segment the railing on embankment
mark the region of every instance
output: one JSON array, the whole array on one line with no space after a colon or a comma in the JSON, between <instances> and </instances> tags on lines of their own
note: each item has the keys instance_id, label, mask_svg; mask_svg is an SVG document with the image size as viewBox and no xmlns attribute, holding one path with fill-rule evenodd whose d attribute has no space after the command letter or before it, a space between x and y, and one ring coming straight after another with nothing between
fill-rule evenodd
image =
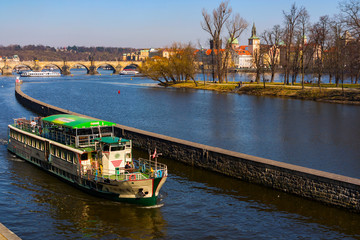
<instances>
[{"instance_id":1,"label":"railing on embankment","mask_svg":"<svg viewBox=\"0 0 360 240\"><path fill-rule=\"evenodd\" d=\"M116 131L118 135L128 139L132 139L134 146L146 150L150 147L154 148L154 146L163 153L163 156L183 162L188 164L217 172L253 183L259 184L310 199L319 201L328 204L348 209L360 213L360 179L357 179L307 168L248 155L205 145L195 143L137 129L117 124ZM16 97L22 105L39 114L44 116L62 113L66 113L84 116L80 114L63 109L41 102L26 95L21 90L19 83L15 90Z\"/></svg>"}]
</instances>

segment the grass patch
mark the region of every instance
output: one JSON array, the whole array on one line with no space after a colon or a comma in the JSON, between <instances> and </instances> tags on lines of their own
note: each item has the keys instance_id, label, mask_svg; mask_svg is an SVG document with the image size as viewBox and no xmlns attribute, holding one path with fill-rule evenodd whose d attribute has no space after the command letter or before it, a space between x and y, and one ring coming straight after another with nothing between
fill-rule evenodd
<instances>
[{"instance_id":1,"label":"grass patch","mask_svg":"<svg viewBox=\"0 0 360 240\"><path fill-rule=\"evenodd\" d=\"M307 100L323 101L330 102L341 103L360 104L360 85L352 84L344 84L344 91L342 91L341 86L337 89L335 84L321 84L321 89L318 88L316 84L304 84L305 88L303 90L300 82L293 85L285 85L282 83L266 83L265 87L264 89L263 83L258 84L256 83L244 82L242 87L238 89L238 82L219 83L207 82L206 83L199 81L197 87L193 81L188 81L169 85L170 87L181 88L202 89L223 92L235 92L241 94L246 94L259 96L263 96L286 97Z\"/></svg>"}]
</instances>

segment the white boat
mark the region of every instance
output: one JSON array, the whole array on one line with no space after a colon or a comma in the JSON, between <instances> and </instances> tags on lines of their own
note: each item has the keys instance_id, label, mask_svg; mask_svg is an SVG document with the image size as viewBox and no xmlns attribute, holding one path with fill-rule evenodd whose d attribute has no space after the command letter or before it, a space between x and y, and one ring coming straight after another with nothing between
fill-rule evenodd
<instances>
[{"instance_id":1,"label":"white boat","mask_svg":"<svg viewBox=\"0 0 360 240\"><path fill-rule=\"evenodd\" d=\"M58 77L62 75L58 72L46 71L37 72L39 71L30 71L28 72L23 72L19 75L22 77Z\"/></svg>"},{"instance_id":2,"label":"white boat","mask_svg":"<svg viewBox=\"0 0 360 240\"><path fill-rule=\"evenodd\" d=\"M132 141L127 139L115 136L115 123L96 119L65 114L61 114L29 120L22 118L15 119L14 124L8 125L8 150L18 156L80 189L91 194L115 201L151 206L156 205L160 190L167 178L168 174L167 165L158 162L156 150L148 159L132 159Z\"/></svg>"},{"instance_id":3,"label":"white boat","mask_svg":"<svg viewBox=\"0 0 360 240\"><path fill-rule=\"evenodd\" d=\"M139 74L139 71L138 71L131 69L125 69L121 71L120 74L121 75L134 75Z\"/></svg>"}]
</instances>

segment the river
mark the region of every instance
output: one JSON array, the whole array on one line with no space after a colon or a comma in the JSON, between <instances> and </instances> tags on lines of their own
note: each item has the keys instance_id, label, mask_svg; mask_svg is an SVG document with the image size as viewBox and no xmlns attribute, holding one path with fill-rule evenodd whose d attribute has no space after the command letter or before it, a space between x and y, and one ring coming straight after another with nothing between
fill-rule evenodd
<instances>
[{"instance_id":1,"label":"river","mask_svg":"<svg viewBox=\"0 0 360 240\"><path fill-rule=\"evenodd\" d=\"M7 126L13 118L34 115L19 104L14 97L14 78L0 77L0 99L3 104L0 116L0 172L0 221L23 239L184 239L282 239L287 238L360 239L359 215L277 191L185 165L168 159L159 159L169 165L169 177L161 192L161 204L153 209L111 202L90 196L77 190L7 152L6 148ZM101 76L87 76L79 73L72 76L48 79L24 78L23 91L36 99L77 112L145 130L222 148L358 178L360 171L359 158L360 112L357 106L340 105L288 99L282 99L220 93L198 90L186 90L157 87L152 80L122 76L113 76L103 71ZM146 156L146 153L135 151L134 156Z\"/></svg>"}]
</instances>

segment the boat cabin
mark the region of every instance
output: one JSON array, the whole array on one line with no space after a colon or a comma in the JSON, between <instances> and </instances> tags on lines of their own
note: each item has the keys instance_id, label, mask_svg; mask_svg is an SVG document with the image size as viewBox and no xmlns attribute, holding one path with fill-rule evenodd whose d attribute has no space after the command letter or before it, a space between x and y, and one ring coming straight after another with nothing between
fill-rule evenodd
<instances>
[{"instance_id":1,"label":"boat cabin","mask_svg":"<svg viewBox=\"0 0 360 240\"><path fill-rule=\"evenodd\" d=\"M115 123L94 119L81 117L74 115L53 115L42 119L42 134L47 138L70 146L76 148L84 150L84 152L80 157L80 161L83 174L91 170L92 175L96 171L102 175L109 175L118 174L124 172L126 162L132 163L132 152L131 141L114 136L114 129Z\"/></svg>"},{"instance_id":2,"label":"boat cabin","mask_svg":"<svg viewBox=\"0 0 360 240\"><path fill-rule=\"evenodd\" d=\"M95 145L94 139L101 137L114 137L114 129L115 123L94 119L82 117L74 115L62 114L64 115L54 115L47 117L41 119L43 128L42 133L46 138L51 139L55 141L60 142L66 145L70 145L76 148L90 147Z\"/></svg>"}]
</instances>

